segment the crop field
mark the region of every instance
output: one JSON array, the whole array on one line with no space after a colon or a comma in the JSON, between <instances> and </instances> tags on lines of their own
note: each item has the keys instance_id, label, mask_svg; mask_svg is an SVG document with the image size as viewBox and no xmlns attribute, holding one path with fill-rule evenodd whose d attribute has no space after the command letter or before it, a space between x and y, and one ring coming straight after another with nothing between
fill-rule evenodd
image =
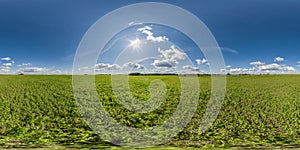
<instances>
[{"instance_id":1,"label":"crop field","mask_svg":"<svg viewBox=\"0 0 300 150\"><path fill-rule=\"evenodd\" d=\"M259 148L273 147L276 148L295 148L300 147L300 75L245 75L243 76L227 76L227 85L225 99L217 118L211 127L204 134L198 131L203 115L205 112L210 96L211 79L210 76L199 76L200 89L199 102L196 112L191 121L180 133L161 146L208 148L223 148L236 147ZM78 109L74 98L72 84L72 76L68 75L0 75L0 148L29 147L40 147L52 145L58 145L74 147L79 147L100 148L104 146L114 146L113 144L103 140L84 122ZM120 104L112 89L111 80L111 76L107 75L97 75L95 78L95 83L99 99L107 112L118 122L124 125L137 128L148 128L161 124L173 114L180 100L180 94L181 88L178 76L129 76L129 86L133 96L141 101L145 101L151 97L148 88L152 80L159 79L164 82L167 88L165 101L154 111L147 113L135 113L125 108Z\"/></svg>"}]
</instances>

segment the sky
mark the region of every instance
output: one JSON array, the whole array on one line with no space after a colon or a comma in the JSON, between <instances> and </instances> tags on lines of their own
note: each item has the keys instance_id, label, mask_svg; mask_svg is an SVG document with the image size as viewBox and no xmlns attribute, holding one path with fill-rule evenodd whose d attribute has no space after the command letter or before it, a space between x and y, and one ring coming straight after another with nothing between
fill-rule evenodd
<instances>
[{"instance_id":1,"label":"sky","mask_svg":"<svg viewBox=\"0 0 300 150\"><path fill-rule=\"evenodd\" d=\"M226 66L222 71L226 73L300 73L300 0L228 0L224 1L212 0L208 1L200 0L162 0L157 2L162 2L172 4L187 10L199 18L208 28L214 36L222 52ZM50 0L0 0L0 74L32 73L43 74L57 74L72 73L74 56L82 38L86 32L99 18L116 9L126 5L147 1L125 0ZM97 71L102 72L113 71L120 72L129 68L134 71L149 72L201 72L208 73L210 64L190 38L175 29L153 24L138 24L128 25L128 30L122 31L111 39L105 48L107 52L103 54L93 68ZM141 56L132 58L129 56Z\"/></svg>"}]
</instances>

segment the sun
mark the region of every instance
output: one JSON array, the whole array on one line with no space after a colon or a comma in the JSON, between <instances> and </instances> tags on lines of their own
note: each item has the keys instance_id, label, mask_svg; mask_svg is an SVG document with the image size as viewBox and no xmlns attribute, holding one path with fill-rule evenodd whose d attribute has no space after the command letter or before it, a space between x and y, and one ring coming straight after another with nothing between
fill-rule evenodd
<instances>
[{"instance_id":1,"label":"sun","mask_svg":"<svg viewBox=\"0 0 300 150\"><path fill-rule=\"evenodd\" d=\"M134 49L140 49L141 44L141 40L137 38L137 39L130 41L129 47L132 47Z\"/></svg>"}]
</instances>

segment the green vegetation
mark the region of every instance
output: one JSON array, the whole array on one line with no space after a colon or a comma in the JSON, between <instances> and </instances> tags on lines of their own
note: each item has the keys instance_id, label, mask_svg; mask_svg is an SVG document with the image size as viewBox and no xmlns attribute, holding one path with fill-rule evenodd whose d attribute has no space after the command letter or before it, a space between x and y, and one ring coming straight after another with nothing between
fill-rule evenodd
<instances>
[{"instance_id":1,"label":"green vegetation","mask_svg":"<svg viewBox=\"0 0 300 150\"><path fill-rule=\"evenodd\" d=\"M300 75L278 75L250 76L227 76L227 90L225 100L217 119L208 131L202 134L197 132L208 101L210 96L210 76L200 76L199 78L201 89L198 108L192 120L185 129L167 143L164 144L168 146L193 147L268 147L300 147ZM86 124L79 113L73 96L71 76L7 75L0 75L0 147L21 147L51 145L62 145L86 147L100 147L104 145L112 146L112 144L101 140ZM151 97L148 88L151 81L155 79L161 79L168 86L166 99L158 109L150 113L145 114L132 112L126 109L119 104L111 89L110 76L96 76L96 77L96 85L100 100L107 111L113 117L119 122L128 126L140 128L146 128L160 124L169 117L171 116L179 102L180 92L180 82L177 76L130 76L130 87L134 97L144 101Z\"/></svg>"}]
</instances>

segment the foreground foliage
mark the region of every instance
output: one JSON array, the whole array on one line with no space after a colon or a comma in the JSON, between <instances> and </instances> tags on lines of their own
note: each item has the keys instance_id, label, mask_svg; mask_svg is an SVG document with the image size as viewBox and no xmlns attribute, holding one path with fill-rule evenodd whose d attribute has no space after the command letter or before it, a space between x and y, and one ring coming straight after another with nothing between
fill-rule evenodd
<instances>
[{"instance_id":1,"label":"foreground foliage","mask_svg":"<svg viewBox=\"0 0 300 150\"><path fill-rule=\"evenodd\" d=\"M290 147L300 147L300 75L267 75L263 76L227 76L227 90L225 100L217 119L209 130L204 133L199 133L198 130L210 96L210 76L199 77L201 92L199 96L199 105L196 113L187 127L169 142L165 145L181 146L208 147L265 147L269 146ZM0 75L0 146L5 147L58 144L67 145L98 145L100 144L111 145L110 143L103 141L86 125L77 109L76 103L73 96L71 76L48 76L28 75L20 76ZM166 99L159 108L150 113L135 113L123 107L118 101L111 88L110 76L96 76L96 85L99 98L101 102L109 114L119 122L125 125L138 128L145 128L157 125L162 123L173 114L179 102L180 94L180 82L177 76L130 76L130 87L134 97L142 101L144 101L150 98L150 92L148 87L153 79L161 79L167 85L167 94Z\"/></svg>"}]
</instances>

